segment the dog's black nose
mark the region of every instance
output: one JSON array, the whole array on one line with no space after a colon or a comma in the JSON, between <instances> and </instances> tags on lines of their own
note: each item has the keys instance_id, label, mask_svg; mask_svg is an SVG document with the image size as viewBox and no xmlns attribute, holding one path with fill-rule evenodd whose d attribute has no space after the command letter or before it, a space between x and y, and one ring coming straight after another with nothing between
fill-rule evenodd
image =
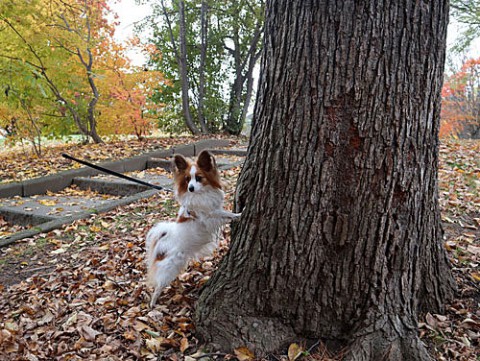
<instances>
[{"instance_id":1,"label":"dog's black nose","mask_svg":"<svg viewBox=\"0 0 480 361\"><path fill-rule=\"evenodd\" d=\"M190 192L194 192L194 186L192 185L190 185L188 189Z\"/></svg>"}]
</instances>

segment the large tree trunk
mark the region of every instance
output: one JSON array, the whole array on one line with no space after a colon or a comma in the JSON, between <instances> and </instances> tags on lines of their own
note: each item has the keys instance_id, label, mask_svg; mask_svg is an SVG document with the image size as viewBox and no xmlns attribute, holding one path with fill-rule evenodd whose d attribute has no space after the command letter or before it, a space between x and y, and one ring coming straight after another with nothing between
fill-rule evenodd
<instances>
[{"instance_id":1,"label":"large tree trunk","mask_svg":"<svg viewBox=\"0 0 480 361\"><path fill-rule=\"evenodd\" d=\"M201 295L197 307L197 332L204 340L225 350L245 345L260 355L277 350L293 340L319 338L349 348L348 360L425 360L429 358L417 334L417 314L421 309L441 313L444 302L453 294L454 284L443 247L437 195L438 127L448 8L448 0L428 1L405 0L397 2L357 1L350 0L333 2L270 0L267 5L264 51L260 83L250 147L239 181L236 207L244 209L241 221L233 228L231 249Z\"/></svg>"}]
</instances>

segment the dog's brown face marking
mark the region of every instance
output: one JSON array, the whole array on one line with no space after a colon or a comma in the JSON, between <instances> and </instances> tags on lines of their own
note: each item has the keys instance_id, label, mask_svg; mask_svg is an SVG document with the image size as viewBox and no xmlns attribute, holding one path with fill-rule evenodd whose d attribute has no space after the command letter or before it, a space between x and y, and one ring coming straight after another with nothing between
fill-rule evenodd
<instances>
[{"instance_id":1,"label":"dog's brown face marking","mask_svg":"<svg viewBox=\"0 0 480 361\"><path fill-rule=\"evenodd\" d=\"M193 221L194 219L195 218L187 217L186 217L182 215L183 216L178 217L176 221L178 223L182 223L190 221Z\"/></svg>"},{"instance_id":2,"label":"dog's brown face marking","mask_svg":"<svg viewBox=\"0 0 480 361\"><path fill-rule=\"evenodd\" d=\"M173 171L176 188L179 194L185 194L191 186L193 191L196 189L198 185L205 186L209 185L215 188L222 189L220 178L215 159L211 153L207 151L202 151L199 155L196 163L192 163L183 156L179 154L175 155L173 162Z\"/></svg>"},{"instance_id":3,"label":"dog's brown face marking","mask_svg":"<svg viewBox=\"0 0 480 361\"><path fill-rule=\"evenodd\" d=\"M208 151L202 151L199 155L196 163L198 167L196 174L196 177L200 177L200 182L203 184L208 184L215 188L221 189L222 187L219 174L214 156Z\"/></svg>"},{"instance_id":4,"label":"dog's brown face marking","mask_svg":"<svg viewBox=\"0 0 480 361\"><path fill-rule=\"evenodd\" d=\"M188 182L186 179L187 171L190 167L190 163L183 155L178 154L174 156L173 165L173 171L174 181L177 188L178 193L181 194L187 192L188 186Z\"/></svg>"},{"instance_id":5,"label":"dog's brown face marking","mask_svg":"<svg viewBox=\"0 0 480 361\"><path fill-rule=\"evenodd\" d=\"M166 255L163 253L157 253L155 258L155 262L161 261L165 259Z\"/></svg>"}]
</instances>

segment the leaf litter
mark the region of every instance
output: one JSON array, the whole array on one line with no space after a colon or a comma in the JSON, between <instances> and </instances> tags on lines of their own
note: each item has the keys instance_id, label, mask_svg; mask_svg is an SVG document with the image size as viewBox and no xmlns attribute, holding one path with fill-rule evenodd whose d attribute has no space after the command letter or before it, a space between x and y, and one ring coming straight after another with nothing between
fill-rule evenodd
<instances>
[{"instance_id":1,"label":"leaf litter","mask_svg":"<svg viewBox=\"0 0 480 361\"><path fill-rule=\"evenodd\" d=\"M136 359L195 360L205 355L212 359L251 359L255 357L248 348L239 348L231 355L206 353L194 335L193 312L199 289L204 285L228 248L229 228L225 228L219 246L214 255L199 262L192 262L186 271L165 290L155 308L147 307L151 291L145 286L144 245L145 234L155 222L174 217L177 209L169 194L161 192L154 196L89 219L77 221L59 230L37 236L0 252L8 261L0 263L2 296L0 300L0 353L5 360L75 360L79 359L100 360L132 360ZM459 287L459 293L444 315L430 314L421 317L419 327L420 336L427 344L436 360L477 360L479 348L480 319L479 306L480 221L478 189L480 142L444 142L441 148L440 189L443 222L446 233L445 243ZM293 343L283 355L275 355L276 360L338 360L342 357L329 354L321 342L306 352L306 347ZM223 172L227 187L227 204L231 205L232 196L239 168ZM38 270L27 274L30 278L8 283L6 272L22 271L31 268ZM29 251L34 246L36 250L33 256Z\"/></svg>"},{"instance_id":2,"label":"leaf litter","mask_svg":"<svg viewBox=\"0 0 480 361\"><path fill-rule=\"evenodd\" d=\"M198 341L191 335L194 329L192 321L193 304L199 288L206 282L222 254L226 252L229 229L225 228L219 247L214 256L192 264L163 294L157 307L150 309L148 305L151 292L145 285L144 248L145 234L153 224L163 219L170 219L175 216L177 209L169 193L160 192L154 196L104 214L78 221L63 228L22 242L23 248L19 244L2 251L5 255L15 253L10 261L26 259L28 264L37 268L45 266L44 270L19 283L2 286L3 291L0 300L0 353L5 360L36 359L40 360L85 358L92 359L156 359L158 353L179 357L198 347ZM36 253L43 253L42 257L30 261L29 247L37 247ZM226 175L226 187L232 190L238 168L234 175ZM231 192L227 193L227 203L231 203ZM8 268L2 267L3 280Z\"/></svg>"},{"instance_id":3,"label":"leaf litter","mask_svg":"<svg viewBox=\"0 0 480 361\"><path fill-rule=\"evenodd\" d=\"M56 173L63 170L82 167L81 165L66 159L61 156L62 153L67 153L71 156L92 162L100 162L121 159L157 150L171 148L177 145L189 144L204 139L218 138L227 139L233 144L229 148L233 148L245 142L245 138L234 138L221 135L210 135L206 136L159 137L151 138L147 138L143 141L132 139L121 140L119 139L107 141L103 144L81 144L69 143L51 146L43 148L43 156L39 158L29 150L25 148L14 147L0 150L0 184L25 180Z\"/></svg>"},{"instance_id":4,"label":"leaf litter","mask_svg":"<svg viewBox=\"0 0 480 361\"><path fill-rule=\"evenodd\" d=\"M480 353L480 284L479 280L480 248L480 141L470 140L449 140L442 143L440 150L440 166L439 170L440 202L442 210L442 220L445 233L444 244L449 256L458 287L458 295L447 307L447 312L443 315L434 315L428 314L419 320L420 335L427 344L437 360L459 360L464 361L477 360Z\"/></svg>"}]
</instances>

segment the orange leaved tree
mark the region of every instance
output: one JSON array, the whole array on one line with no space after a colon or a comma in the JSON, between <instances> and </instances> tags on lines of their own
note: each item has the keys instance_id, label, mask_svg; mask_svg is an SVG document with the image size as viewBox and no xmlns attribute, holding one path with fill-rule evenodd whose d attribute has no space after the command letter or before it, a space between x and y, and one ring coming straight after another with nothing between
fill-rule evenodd
<instances>
[{"instance_id":1,"label":"orange leaved tree","mask_svg":"<svg viewBox=\"0 0 480 361\"><path fill-rule=\"evenodd\" d=\"M98 60L102 70L98 85L103 97L98 105L99 114L98 119L100 133L109 134L134 134L138 139L142 139L150 132L154 125L158 114L162 108L162 104L156 104L149 100L153 93L158 90L159 84L168 84L161 72L144 67L134 66L125 54L126 47L112 42L105 42L99 47ZM129 48L137 47L149 55L153 53L160 55L158 49L152 45L141 45L138 39L134 38L129 40L127 44Z\"/></svg>"},{"instance_id":2,"label":"orange leaved tree","mask_svg":"<svg viewBox=\"0 0 480 361\"><path fill-rule=\"evenodd\" d=\"M157 85L163 81L160 73L133 68L126 59L125 48L117 44L113 37L116 24L108 20L112 14L107 0L34 0L23 2L8 1L0 2L0 82L0 101L9 108L3 117L0 113L0 126L4 126L15 120L18 136L24 128L28 138L39 139L45 135L52 136L79 133L98 143L102 142L102 135L133 133L140 137L146 134L151 123L146 117L149 105L148 100L153 88L152 83Z\"/></svg>"},{"instance_id":3,"label":"orange leaved tree","mask_svg":"<svg viewBox=\"0 0 480 361\"><path fill-rule=\"evenodd\" d=\"M480 57L476 59L469 59L464 63L459 71L446 78L442 91L442 112L441 116L442 122L440 133L441 137L451 135L455 136L459 135L475 138L480 138Z\"/></svg>"}]
</instances>

